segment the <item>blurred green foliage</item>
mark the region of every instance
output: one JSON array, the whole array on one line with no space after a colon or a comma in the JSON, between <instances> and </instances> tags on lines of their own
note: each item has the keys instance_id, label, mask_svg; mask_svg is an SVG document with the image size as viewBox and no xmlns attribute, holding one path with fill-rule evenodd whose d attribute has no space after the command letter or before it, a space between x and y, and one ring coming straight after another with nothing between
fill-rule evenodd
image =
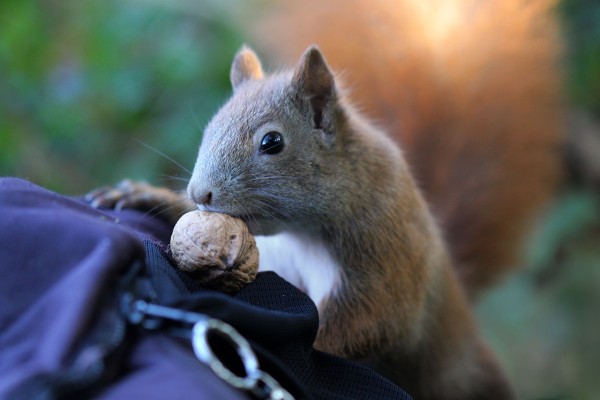
<instances>
[{"instance_id":1,"label":"blurred green foliage","mask_svg":"<svg viewBox=\"0 0 600 400\"><path fill-rule=\"evenodd\" d=\"M0 173L21 176L58 191L75 193L128 176L152 180L164 175L187 175L182 169L142 144L156 148L191 169L204 125L230 91L228 69L231 57L243 41L231 20L222 16L223 10L217 3L198 4L196 12L188 12L183 3L101 0L52 0L38 1L4 0L0 4Z\"/></svg>"},{"instance_id":2,"label":"blurred green foliage","mask_svg":"<svg viewBox=\"0 0 600 400\"><path fill-rule=\"evenodd\" d=\"M568 44L567 49L569 73L568 75L569 81L568 89L571 95L571 100L580 106L589 110L600 117L600 3L596 0L562 0L559 9L563 17L563 31Z\"/></svg>"},{"instance_id":3,"label":"blurred green foliage","mask_svg":"<svg viewBox=\"0 0 600 400\"><path fill-rule=\"evenodd\" d=\"M600 364L600 322L597 316L600 306L600 177L594 176L586 180L574 175L571 181L567 183L539 225L527 249L527 265L484 299L478 310L484 333L500 357L517 389L520 399L600 399L600 382L597 377ZM596 120L596 138L600 138L600 2L593 0L562 0L559 7L566 46L566 87L572 109L585 113L592 120Z\"/></svg>"},{"instance_id":4,"label":"blurred green foliage","mask_svg":"<svg viewBox=\"0 0 600 400\"><path fill-rule=\"evenodd\" d=\"M528 249L529 264L484 299L478 310L484 333L502 360L522 399L597 399L600 395L600 382L597 378L597 368L600 364L600 324L597 318L600 298L600 196L587 190L571 188L563 193L538 228Z\"/></svg>"},{"instance_id":5,"label":"blurred green foliage","mask_svg":"<svg viewBox=\"0 0 600 400\"><path fill-rule=\"evenodd\" d=\"M19 175L58 192L75 194L128 177L181 188L194 162L203 126L230 93L228 74L232 56L244 40L229 12L244 6L240 1L81 0L1 0L0 5L0 175ZM565 189L536 231L528 250L528 265L484 299L478 310L484 331L517 386L520 398L535 399L600 399L600 382L596 377L600 359L600 323L597 318L600 299L600 197L597 188L571 186ZM593 0L563 0L560 7L567 44L568 87L573 105L600 117L600 2Z\"/></svg>"}]
</instances>

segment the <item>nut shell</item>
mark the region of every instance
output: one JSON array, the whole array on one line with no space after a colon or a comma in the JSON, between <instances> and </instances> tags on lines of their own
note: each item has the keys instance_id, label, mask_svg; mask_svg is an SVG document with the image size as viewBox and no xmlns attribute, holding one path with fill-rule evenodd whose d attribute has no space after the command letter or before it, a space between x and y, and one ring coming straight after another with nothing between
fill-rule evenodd
<instances>
[{"instance_id":1,"label":"nut shell","mask_svg":"<svg viewBox=\"0 0 600 400\"><path fill-rule=\"evenodd\" d=\"M250 233L246 224L242 220L223 214L197 210L183 215L176 224L172 233L170 246L172 255L180 269L191 273L198 282L205 286L227 292L235 292L254 280L258 270L258 251L254 237Z\"/></svg>"}]
</instances>

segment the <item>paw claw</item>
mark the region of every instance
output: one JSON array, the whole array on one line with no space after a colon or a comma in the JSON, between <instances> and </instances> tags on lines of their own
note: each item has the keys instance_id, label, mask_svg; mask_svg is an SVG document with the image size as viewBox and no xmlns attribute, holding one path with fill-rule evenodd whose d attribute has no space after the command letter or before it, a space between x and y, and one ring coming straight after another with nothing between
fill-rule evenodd
<instances>
[{"instance_id":1,"label":"paw claw","mask_svg":"<svg viewBox=\"0 0 600 400\"><path fill-rule=\"evenodd\" d=\"M102 195L104 193L110 190L110 186L102 186L104 187L97 188L92 190L86 194L84 198L86 202L94 203L98 197Z\"/></svg>"},{"instance_id":2,"label":"paw claw","mask_svg":"<svg viewBox=\"0 0 600 400\"><path fill-rule=\"evenodd\" d=\"M167 189L154 187L145 183L137 182L129 180L124 180L113 186L105 186L91 191L85 196L85 200L94 208L111 208L118 211L131 208L149 211L160 215L165 219L174 223L180 216L191 209L195 209L194 205L190 203L184 195L173 192Z\"/></svg>"}]
</instances>

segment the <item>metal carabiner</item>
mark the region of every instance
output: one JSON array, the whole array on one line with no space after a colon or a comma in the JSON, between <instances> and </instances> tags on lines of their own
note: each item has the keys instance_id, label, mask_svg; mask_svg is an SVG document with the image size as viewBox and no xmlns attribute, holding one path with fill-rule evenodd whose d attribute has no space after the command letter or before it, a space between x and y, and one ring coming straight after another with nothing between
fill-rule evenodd
<instances>
[{"instance_id":1,"label":"metal carabiner","mask_svg":"<svg viewBox=\"0 0 600 400\"><path fill-rule=\"evenodd\" d=\"M208 317L195 323L192 330L192 346L198 359L210 366L214 373L232 386L241 389L250 391L260 398L266 398L274 400L294 400L293 396L288 392L272 377L260 369L256 356L247 340L242 336L230 325L219 320ZM245 376L237 375L221 362L220 358L214 353L210 340L210 335L216 335L225 340L228 344L232 345L244 368Z\"/></svg>"},{"instance_id":2,"label":"metal carabiner","mask_svg":"<svg viewBox=\"0 0 600 400\"><path fill-rule=\"evenodd\" d=\"M124 299L124 306L130 323L140 325L149 330L164 330L177 337L189 338L191 324L191 342L194 353L199 360L209 366L215 374L233 387L254 393L257 397L275 400L293 400L293 396L288 392L272 377L264 371L260 370L258 360L248 341L232 326L222 321L201 313L164 306L139 299L134 299L132 295L126 295ZM214 351L218 345L231 347L223 354L233 355L232 349L244 368L243 374L237 374L224 363L225 356Z\"/></svg>"},{"instance_id":3,"label":"metal carabiner","mask_svg":"<svg viewBox=\"0 0 600 400\"><path fill-rule=\"evenodd\" d=\"M259 371L257 358L246 339L242 336L230 325L219 320L207 317L197 321L192 328L192 344L194 352L198 359L210 366L213 371L221 378L233 386L240 389L249 390L256 386ZM239 376L234 373L221 362L220 358L215 355L209 341L211 335L217 335L233 346L236 353L243 365L246 376Z\"/></svg>"}]
</instances>

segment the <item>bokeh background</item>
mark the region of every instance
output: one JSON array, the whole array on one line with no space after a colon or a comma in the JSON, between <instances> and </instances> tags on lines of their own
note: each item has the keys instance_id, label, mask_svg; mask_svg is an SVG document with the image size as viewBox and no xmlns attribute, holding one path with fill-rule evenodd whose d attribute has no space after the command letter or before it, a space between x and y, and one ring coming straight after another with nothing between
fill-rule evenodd
<instances>
[{"instance_id":1,"label":"bokeh background","mask_svg":"<svg viewBox=\"0 0 600 400\"><path fill-rule=\"evenodd\" d=\"M194 162L203 127L230 93L228 74L232 56L245 39L235 20L259 12L263 2L253 2L251 9L242 1L142 0L0 0L0 175L20 176L61 193L79 195L94 187L129 177L181 189ZM563 0L558 10L567 46L565 75L571 112L569 145L565 153L567 180L556 199L532 234L523 268L486 296L477 308L482 327L524 399L600 399L600 119L600 2L589 0Z\"/></svg>"}]
</instances>

